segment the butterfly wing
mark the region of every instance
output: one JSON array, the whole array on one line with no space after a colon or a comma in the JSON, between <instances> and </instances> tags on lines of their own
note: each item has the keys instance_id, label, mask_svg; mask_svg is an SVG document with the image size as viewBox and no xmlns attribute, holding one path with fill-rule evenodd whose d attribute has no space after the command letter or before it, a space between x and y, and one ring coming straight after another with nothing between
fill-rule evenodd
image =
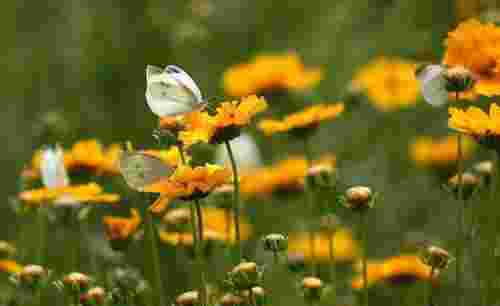
<instances>
[{"instance_id":1,"label":"butterfly wing","mask_svg":"<svg viewBox=\"0 0 500 306\"><path fill-rule=\"evenodd\" d=\"M448 99L448 93L446 90L446 81L443 76L444 68L438 65L429 65L417 74L417 79L418 78L421 84L422 94L425 100L430 104L434 106L441 106L447 103Z\"/></svg>"},{"instance_id":2,"label":"butterfly wing","mask_svg":"<svg viewBox=\"0 0 500 306\"><path fill-rule=\"evenodd\" d=\"M145 187L154 183L163 178L170 176L174 170L163 162L161 159L138 152L123 152L120 159L119 166L120 171L128 185L133 189L139 191L143 191Z\"/></svg>"}]
</instances>

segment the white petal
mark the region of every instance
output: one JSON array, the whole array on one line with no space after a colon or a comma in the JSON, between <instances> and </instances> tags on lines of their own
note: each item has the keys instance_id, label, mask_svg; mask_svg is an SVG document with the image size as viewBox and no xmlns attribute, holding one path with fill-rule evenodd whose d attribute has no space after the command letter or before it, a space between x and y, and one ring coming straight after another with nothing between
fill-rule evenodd
<instances>
[{"instance_id":1,"label":"white petal","mask_svg":"<svg viewBox=\"0 0 500 306\"><path fill-rule=\"evenodd\" d=\"M262 163L261 155L258 147L251 136L247 134L243 134L238 137L234 139L230 142L233 153L234 153L236 162L239 170L244 169L249 169L259 167ZM230 159L224 144L218 146L216 153L216 163L221 165L230 166Z\"/></svg>"},{"instance_id":2,"label":"white petal","mask_svg":"<svg viewBox=\"0 0 500 306\"><path fill-rule=\"evenodd\" d=\"M48 188L52 188L61 187L69 185L69 180L64 164L64 153L61 148L57 147L58 148L49 148L43 151L40 166L41 175L43 184Z\"/></svg>"}]
</instances>

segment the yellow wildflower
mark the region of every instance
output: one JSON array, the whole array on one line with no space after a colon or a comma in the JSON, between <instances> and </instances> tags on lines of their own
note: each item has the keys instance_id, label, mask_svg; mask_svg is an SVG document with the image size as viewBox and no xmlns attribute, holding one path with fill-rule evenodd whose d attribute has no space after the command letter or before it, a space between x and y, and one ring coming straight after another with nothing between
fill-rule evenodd
<instances>
[{"instance_id":1,"label":"yellow wildflower","mask_svg":"<svg viewBox=\"0 0 500 306\"><path fill-rule=\"evenodd\" d=\"M159 237L162 242L176 246L189 247L193 247L193 238L192 233L186 232L177 232L159 231ZM203 233L203 241L214 241L223 242L224 240L223 234L214 231L209 229L205 229Z\"/></svg>"},{"instance_id":2,"label":"yellow wildflower","mask_svg":"<svg viewBox=\"0 0 500 306\"><path fill-rule=\"evenodd\" d=\"M239 64L229 68L224 72L223 79L224 90L231 96L244 96L261 93L265 91L278 90L290 90L299 91L314 87L322 78L322 72L319 68L311 69L306 69L297 54L293 53L288 53L283 55L261 55L254 58L248 63Z\"/></svg>"},{"instance_id":3,"label":"yellow wildflower","mask_svg":"<svg viewBox=\"0 0 500 306\"><path fill-rule=\"evenodd\" d=\"M178 148L179 147L174 146L166 150L152 150L152 149L140 151L138 152L154 157L158 158L164 162L171 167L176 167L181 164L182 164L181 154ZM186 154L185 153L186 162L189 162L192 158Z\"/></svg>"},{"instance_id":4,"label":"yellow wildflower","mask_svg":"<svg viewBox=\"0 0 500 306\"><path fill-rule=\"evenodd\" d=\"M240 129L250 123L251 119L261 112L267 109L267 104L264 98L255 96L250 96L237 101L223 102L216 108L216 112L213 116L203 112L194 113L188 116L184 119L185 129L179 133L179 138L187 147L197 142L216 143L221 143L227 140L231 140L240 134Z\"/></svg>"},{"instance_id":5,"label":"yellow wildflower","mask_svg":"<svg viewBox=\"0 0 500 306\"><path fill-rule=\"evenodd\" d=\"M15 261L14 260L4 259L5 260L0 260L0 271L2 271L8 273L17 273L21 271L22 270L22 266Z\"/></svg>"},{"instance_id":6,"label":"yellow wildflower","mask_svg":"<svg viewBox=\"0 0 500 306\"><path fill-rule=\"evenodd\" d=\"M120 197L118 194L108 193L104 193L102 187L95 183L89 183L85 185L66 186L53 188L42 188L24 191L19 194L19 198L24 202L31 205L38 205L49 202L54 204L69 205L73 205L83 203L115 203L119 201Z\"/></svg>"},{"instance_id":7,"label":"yellow wildflower","mask_svg":"<svg viewBox=\"0 0 500 306\"><path fill-rule=\"evenodd\" d=\"M415 76L416 63L408 60L397 58L380 57L375 59L359 70L355 75L351 83L352 90L365 92L373 106L380 111L389 112L413 105L416 103L420 93L419 84Z\"/></svg>"},{"instance_id":8,"label":"yellow wildflower","mask_svg":"<svg viewBox=\"0 0 500 306\"><path fill-rule=\"evenodd\" d=\"M442 63L451 66L463 66L472 72L476 80L474 91L479 94L487 96L491 96L500 94L500 68L499 70L500 56L500 28L492 23L483 24L474 19L470 19L459 24L457 28L448 34L448 38L445 40L446 50Z\"/></svg>"},{"instance_id":9,"label":"yellow wildflower","mask_svg":"<svg viewBox=\"0 0 500 306\"><path fill-rule=\"evenodd\" d=\"M95 139L88 140L83 140L74 144L70 150L64 150L64 165L66 170L70 173L82 169L87 169L99 175L115 175L120 173L117 166L121 151L120 145L116 144L112 144L106 148ZM33 179L38 179L40 176L40 168L43 150L38 150L33 156L30 167L23 171L23 177Z\"/></svg>"},{"instance_id":10,"label":"yellow wildflower","mask_svg":"<svg viewBox=\"0 0 500 306\"><path fill-rule=\"evenodd\" d=\"M288 253L290 257L300 257L307 261L313 259L313 254L316 261L327 262L330 258L330 241L329 236L332 234L327 232L315 233L314 244L314 254L311 250L310 239L310 233L293 233L288 236ZM345 228L340 228L333 233L333 254L335 260L339 262L350 262L357 258L359 251L359 249L356 243L353 239L351 231Z\"/></svg>"},{"instance_id":11,"label":"yellow wildflower","mask_svg":"<svg viewBox=\"0 0 500 306\"><path fill-rule=\"evenodd\" d=\"M337 117L344 109L343 103L339 103L332 105L320 104L309 107L300 112L294 113L287 116L282 120L262 120L259 124L259 129L263 131L267 135L271 135L275 133L292 131L297 129L298 130L313 128L319 125L320 122L327 120L331 120Z\"/></svg>"},{"instance_id":12,"label":"yellow wildflower","mask_svg":"<svg viewBox=\"0 0 500 306\"><path fill-rule=\"evenodd\" d=\"M215 188L224 184L228 183L231 177L231 172L223 167L208 164L204 166L192 167L185 165L180 165L170 177L166 177L151 185L144 188L144 192L160 193L160 197L153 204L151 208L155 211L160 211L168 205L169 201L177 198L186 199L200 198L205 196Z\"/></svg>"},{"instance_id":13,"label":"yellow wildflower","mask_svg":"<svg viewBox=\"0 0 500 306\"><path fill-rule=\"evenodd\" d=\"M230 210L210 207L203 207L202 210L204 231L212 232L222 241L232 244L234 244L236 240L236 235L234 221L234 216ZM187 208L176 208L178 209L173 209L167 212L163 218L163 222L167 224L182 224L191 222L190 210ZM240 217L240 229L241 239L246 240L248 239L251 233L251 227L246 218Z\"/></svg>"},{"instance_id":14,"label":"yellow wildflower","mask_svg":"<svg viewBox=\"0 0 500 306\"><path fill-rule=\"evenodd\" d=\"M419 257L415 255L400 255L380 261L369 262L367 266L367 286L371 286L379 282L387 281L391 283L396 284L403 282L412 282L418 280L430 280L431 267L423 263ZM363 288L363 279L362 275L358 275L352 280L351 285L354 289L359 289ZM438 273L435 273L432 281L436 278Z\"/></svg>"},{"instance_id":15,"label":"yellow wildflower","mask_svg":"<svg viewBox=\"0 0 500 306\"><path fill-rule=\"evenodd\" d=\"M489 111L489 115L477 107L469 107L466 111L455 108L450 108L449 111L450 116L448 122L449 127L460 132L473 137L480 143L491 149L500 151L500 108L496 103L491 103Z\"/></svg>"},{"instance_id":16,"label":"yellow wildflower","mask_svg":"<svg viewBox=\"0 0 500 306\"><path fill-rule=\"evenodd\" d=\"M141 223L141 218L138 211L135 209L130 209L131 217L129 218L124 217L104 216L103 219L103 225L105 226L105 230L107 239L111 241L120 240L127 240L136 232L138 228Z\"/></svg>"},{"instance_id":17,"label":"yellow wildflower","mask_svg":"<svg viewBox=\"0 0 500 306\"><path fill-rule=\"evenodd\" d=\"M430 166L443 167L453 165L455 164L458 158L458 142L457 137L450 136L439 138L435 138L425 136L419 137L410 145L409 152L410 156L418 166ZM469 138L465 138L462 144L462 157L466 159L470 157L474 148L474 144Z\"/></svg>"}]
</instances>

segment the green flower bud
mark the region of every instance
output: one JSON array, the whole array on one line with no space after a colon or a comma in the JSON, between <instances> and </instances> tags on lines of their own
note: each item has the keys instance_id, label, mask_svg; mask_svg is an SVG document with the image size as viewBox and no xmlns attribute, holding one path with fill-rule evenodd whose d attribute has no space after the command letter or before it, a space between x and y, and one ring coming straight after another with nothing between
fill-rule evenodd
<instances>
[{"instance_id":1,"label":"green flower bud","mask_svg":"<svg viewBox=\"0 0 500 306\"><path fill-rule=\"evenodd\" d=\"M266 235L263 239L262 239L265 251L270 251L274 253L282 252L287 250L288 246L288 239L285 235L281 234L274 233Z\"/></svg>"}]
</instances>

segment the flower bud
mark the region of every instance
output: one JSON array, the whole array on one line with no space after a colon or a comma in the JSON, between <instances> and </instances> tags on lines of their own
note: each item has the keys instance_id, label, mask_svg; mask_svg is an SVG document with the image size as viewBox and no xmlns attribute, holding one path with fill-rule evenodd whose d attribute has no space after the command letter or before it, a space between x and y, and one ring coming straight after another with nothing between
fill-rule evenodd
<instances>
[{"instance_id":1,"label":"flower bud","mask_svg":"<svg viewBox=\"0 0 500 306\"><path fill-rule=\"evenodd\" d=\"M227 293L229 294L226 294L220 299L219 304L223 306L236 306L244 304L244 300L242 297L235 295L231 293Z\"/></svg>"},{"instance_id":2,"label":"flower bud","mask_svg":"<svg viewBox=\"0 0 500 306\"><path fill-rule=\"evenodd\" d=\"M83 294L80 298L81 303L86 306L93 306L104 305L106 301L106 294L105 290L101 287L93 287Z\"/></svg>"},{"instance_id":3,"label":"flower bud","mask_svg":"<svg viewBox=\"0 0 500 306\"><path fill-rule=\"evenodd\" d=\"M2 241L4 240L0 241L0 259L4 259L12 257L16 252L16 248L11 244L6 241Z\"/></svg>"},{"instance_id":4,"label":"flower bud","mask_svg":"<svg viewBox=\"0 0 500 306\"><path fill-rule=\"evenodd\" d=\"M183 293L176 298L176 305L183 306L193 306L198 304L199 302L199 295L197 291L190 291Z\"/></svg>"},{"instance_id":5,"label":"flower bud","mask_svg":"<svg viewBox=\"0 0 500 306\"><path fill-rule=\"evenodd\" d=\"M62 281L63 285L68 289L73 292L77 292L80 293L88 289L91 281L90 277L82 273L76 272L72 272L64 277Z\"/></svg>"},{"instance_id":6,"label":"flower bud","mask_svg":"<svg viewBox=\"0 0 500 306\"><path fill-rule=\"evenodd\" d=\"M272 233L273 234L269 234L262 239L265 251L270 251L274 253L282 252L288 249L288 238L282 234Z\"/></svg>"},{"instance_id":7,"label":"flower bud","mask_svg":"<svg viewBox=\"0 0 500 306\"><path fill-rule=\"evenodd\" d=\"M265 291L262 287L258 286L256 286L251 288L251 293L253 294L253 298L256 306L262 306L266 304L266 295Z\"/></svg>"},{"instance_id":8,"label":"flower bud","mask_svg":"<svg viewBox=\"0 0 500 306\"><path fill-rule=\"evenodd\" d=\"M180 208L178 209L173 209L166 213L162 219L163 223L170 225L175 225L186 224L190 223L191 219L191 215L189 209Z\"/></svg>"},{"instance_id":9,"label":"flower bud","mask_svg":"<svg viewBox=\"0 0 500 306\"><path fill-rule=\"evenodd\" d=\"M304 297L309 300L313 301L317 301L320 299L323 286L323 282L318 278L314 277L305 277L302 281L302 288L304 291Z\"/></svg>"},{"instance_id":10,"label":"flower bud","mask_svg":"<svg viewBox=\"0 0 500 306\"><path fill-rule=\"evenodd\" d=\"M491 182L492 177L494 173L494 164L491 160L488 160L477 163L474 167L474 170L483 178L484 182L485 185L489 185Z\"/></svg>"},{"instance_id":11,"label":"flower bud","mask_svg":"<svg viewBox=\"0 0 500 306\"><path fill-rule=\"evenodd\" d=\"M465 199L469 199L473 194L480 182L480 180L477 176L467 172L464 172L461 179L463 196ZM451 188L451 191L458 196L458 191L460 183L460 178L458 174L449 179L448 184Z\"/></svg>"},{"instance_id":12,"label":"flower bud","mask_svg":"<svg viewBox=\"0 0 500 306\"><path fill-rule=\"evenodd\" d=\"M374 203L374 199L372 191L369 187L363 186L355 186L346 190L344 197L344 205L348 208L355 210L361 211L373 207Z\"/></svg>"},{"instance_id":13,"label":"flower bud","mask_svg":"<svg viewBox=\"0 0 500 306\"><path fill-rule=\"evenodd\" d=\"M445 69L442 75L446 81L445 89L449 92L463 92L468 90L472 88L475 82L475 80L471 72L462 66L457 66Z\"/></svg>"},{"instance_id":14,"label":"flower bud","mask_svg":"<svg viewBox=\"0 0 500 306\"><path fill-rule=\"evenodd\" d=\"M448 264L452 261L450 254L445 250L441 248L434 246L429 246L425 248L423 253L422 260L424 263L436 269L441 270L447 268Z\"/></svg>"},{"instance_id":15,"label":"flower bud","mask_svg":"<svg viewBox=\"0 0 500 306\"><path fill-rule=\"evenodd\" d=\"M26 265L21 271L16 274L16 278L18 282L22 285L33 289L37 289L43 281L47 280L49 274L47 270L43 267L38 265Z\"/></svg>"},{"instance_id":16,"label":"flower bud","mask_svg":"<svg viewBox=\"0 0 500 306\"><path fill-rule=\"evenodd\" d=\"M233 269L229 274L230 281L234 288L238 290L242 290L249 289L254 286L258 285L259 275L257 267L257 264L253 262L243 262L233 268Z\"/></svg>"}]
</instances>

